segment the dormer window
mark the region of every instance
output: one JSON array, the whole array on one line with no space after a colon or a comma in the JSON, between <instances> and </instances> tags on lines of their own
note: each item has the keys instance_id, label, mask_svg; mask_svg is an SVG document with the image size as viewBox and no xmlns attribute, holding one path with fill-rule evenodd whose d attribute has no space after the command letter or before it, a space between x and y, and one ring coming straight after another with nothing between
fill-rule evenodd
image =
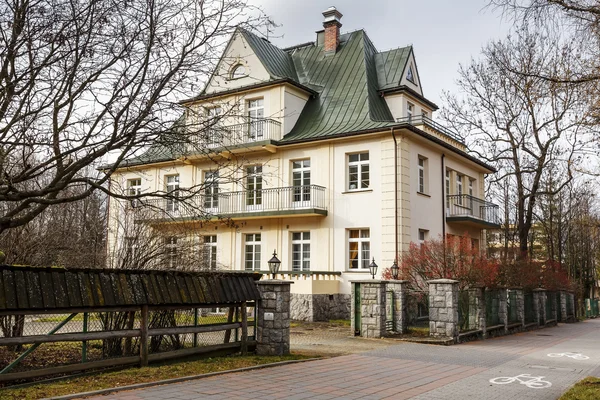
<instances>
[{"instance_id":1,"label":"dormer window","mask_svg":"<svg viewBox=\"0 0 600 400\"><path fill-rule=\"evenodd\" d=\"M412 65L409 65L409 67L406 75L406 79L412 83L414 84L415 83L414 76L413 72Z\"/></svg>"},{"instance_id":2,"label":"dormer window","mask_svg":"<svg viewBox=\"0 0 600 400\"><path fill-rule=\"evenodd\" d=\"M237 79L246 76L246 71L245 67L241 64L236 64L232 69L230 75L230 79Z\"/></svg>"}]
</instances>

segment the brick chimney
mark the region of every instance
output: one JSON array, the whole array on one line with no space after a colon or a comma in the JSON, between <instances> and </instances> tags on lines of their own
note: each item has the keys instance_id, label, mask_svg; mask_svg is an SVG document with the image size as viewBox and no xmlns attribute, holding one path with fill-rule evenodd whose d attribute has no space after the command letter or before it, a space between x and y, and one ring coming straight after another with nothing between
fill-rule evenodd
<instances>
[{"instance_id":1,"label":"brick chimney","mask_svg":"<svg viewBox=\"0 0 600 400\"><path fill-rule=\"evenodd\" d=\"M339 44L340 28L342 25L340 21L343 15L334 7L330 7L322 13L325 19L323 23L324 31L324 50L325 54L335 54L336 51Z\"/></svg>"}]
</instances>

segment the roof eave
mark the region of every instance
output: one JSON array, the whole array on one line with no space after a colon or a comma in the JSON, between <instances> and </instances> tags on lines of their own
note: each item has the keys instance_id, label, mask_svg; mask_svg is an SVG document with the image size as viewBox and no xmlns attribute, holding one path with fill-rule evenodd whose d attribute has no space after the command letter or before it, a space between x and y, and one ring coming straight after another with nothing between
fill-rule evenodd
<instances>
[{"instance_id":1,"label":"roof eave","mask_svg":"<svg viewBox=\"0 0 600 400\"><path fill-rule=\"evenodd\" d=\"M178 104L184 105L195 102L220 97L255 89L286 83L304 91L314 97L316 97L319 93L289 78L281 78L272 80L228 90L213 93L205 95L196 96L196 97L179 101Z\"/></svg>"},{"instance_id":2,"label":"roof eave","mask_svg":"<svg viewBox=\"0 0 600 400\"><path fill-rule=\"evenodd\" d=\"M383 96L391 94L407 93L416 98L420 101L432 108L434 111L440 109L437 105L406 85L401 85L396 87L380 90L381 95Z\"/></svg>"}]
</instances>

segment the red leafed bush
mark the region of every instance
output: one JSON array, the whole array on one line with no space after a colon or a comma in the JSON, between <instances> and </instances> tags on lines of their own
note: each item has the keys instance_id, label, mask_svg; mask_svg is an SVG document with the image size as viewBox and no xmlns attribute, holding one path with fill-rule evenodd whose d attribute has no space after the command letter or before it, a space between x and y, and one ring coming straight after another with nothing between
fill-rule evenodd
<instances>
[{"instance_id":1,"label":"red leafed bush","mask_svg":"<svg viewBox=\"0 0 600 400\"><path fill-rule=\"evenodd\" d=\"M459 288L462 289L476 285L496 286L500 266L496 260L489 259L477 248L472 245L471 238L465 235L449 237L444 241L442 238L426 241L420 246L411 242L409 250L402 254L400 265L400 278L409 281L413 287L423 290L428 290L426 281L434 279L453 279L459 281ZM384 279L391 279L391 272L388 267L382 274Z\"/></svg>"}]
</instances>

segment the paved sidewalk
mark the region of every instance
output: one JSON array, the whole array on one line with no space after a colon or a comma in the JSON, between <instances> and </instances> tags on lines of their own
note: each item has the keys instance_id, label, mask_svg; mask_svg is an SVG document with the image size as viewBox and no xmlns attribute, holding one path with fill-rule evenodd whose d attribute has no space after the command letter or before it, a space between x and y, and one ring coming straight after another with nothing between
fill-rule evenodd
<instances>
[{"instance_id":1,"label":"paved sidewalk","mask_svg":"<svg viewBox=\"0 0 600 400\"><path fill-rule=\"evenodd\" d=\"M433 400L496 399L556 399L573 383L600 370L600 320L591 320L531 332L448 347L407 343L398 344L362 353L309 362L218 376L192 381L118 393L97 399L153 400L162 399L182 400L195 399L382 399L429 399ZM548 353L580 353L590 358L581 360L566 356L549 358ZM501 384L494 384L489 380L505 376ZM527 374L535 378L508 379Z\"/></svg>"}]
</instances>

